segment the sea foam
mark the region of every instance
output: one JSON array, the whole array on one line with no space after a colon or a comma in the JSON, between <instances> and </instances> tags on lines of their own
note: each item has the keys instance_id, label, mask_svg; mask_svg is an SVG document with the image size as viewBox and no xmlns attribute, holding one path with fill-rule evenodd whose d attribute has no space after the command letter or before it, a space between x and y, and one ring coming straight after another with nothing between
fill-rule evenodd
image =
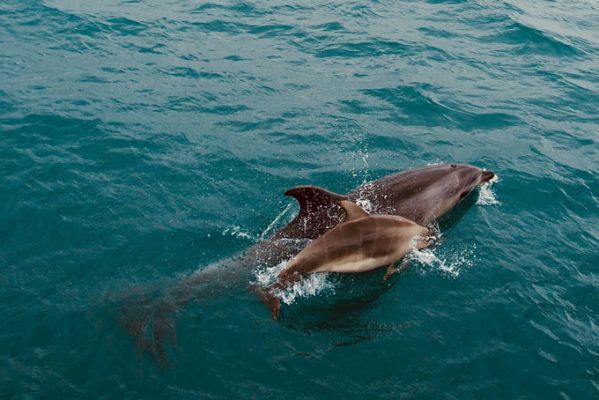
<instances>
[{"instance_id":1,"label":"sea foam","mask_svg":"<svg viewBox=\"0 0 599 400\"><path fill-rule=\"evenodd\" d=\"M458 251L453 250L444 255L438 255L434 248L428 248L419 250L415 249L406 256L410 262L420 264L423 268L418 269L424 273L431 271L436 271L453 278L457 278L460 274L462 268L467 267L472 267L476 258L475 251L475 245Z\"/></svg>"},{"instance_id":2,"label":"sea foam","mask_svg":"<svg viewBox=\"0 0 599 400\"><path fill-rule=\"evenodd\" d=\"M479 192L478 198L476 202L477 205L499 205L501 204L498 200L495 193L492 188L493 184L499 181L499 180L496 174L491 180L481 185Z\"/></svg>"},{"instance_id":3,"label":"sea foam","mask_svg":"<svg viewBox=\"0 0 599 400\"><path fill-rule=\"evenodd\" d=\"M325 290L330 290L334 291L334 285L328 278L330 274L320 272L306 275L289 287L282 290L275 290L274 294L287 305L293 304L298 297L310 297L318 294ZM276 282L277 277L282 270L287 266L289 260L282 262L275 266L271 267L259 268L255 271L255 275L258 285L262 287L266 287Z\"/></svg>"}]
</instances>

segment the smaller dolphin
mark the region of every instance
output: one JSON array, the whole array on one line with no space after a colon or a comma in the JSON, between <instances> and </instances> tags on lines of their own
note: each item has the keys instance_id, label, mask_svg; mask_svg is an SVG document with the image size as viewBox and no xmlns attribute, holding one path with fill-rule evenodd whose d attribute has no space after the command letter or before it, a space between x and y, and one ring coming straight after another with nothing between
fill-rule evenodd
<instances>
[{"instance_id":1,"label":"smaller dolphin","mask_svg":"<svg viewBox=\"0 0 599 400\"><path fill-rule=\"evenodd\" d=\"M257 290L271 311L273 319L278 319L280 311L280 300L275 296L274 291L285 289L300 279L302 275L319 272L353 273L370 271L382 266L389 265L385 279L396 271L395 262L403 257L413 248L422 248L428 246L434 238L430 229L405 218L393 215L370 215L357 205L349 201L342 201L338 203L346 212L346 220L313 241L292 259L286 268L280 272L275 283L269 287Z\"/></svg>"}]
</instances>

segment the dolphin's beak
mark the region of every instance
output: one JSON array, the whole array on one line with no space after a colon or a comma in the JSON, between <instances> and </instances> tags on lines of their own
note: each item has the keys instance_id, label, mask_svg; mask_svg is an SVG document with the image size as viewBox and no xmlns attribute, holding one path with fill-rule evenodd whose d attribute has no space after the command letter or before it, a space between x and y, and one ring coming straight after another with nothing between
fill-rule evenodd
<instances>
[{"instance_id":1,"label":"dolphin's beak","mask_svg":"<svg viewBox=\"0 0 599 400\"><path fill-rule=\"evenodd\" d=\"M481 177L481 183L490 181L495 175L493 172L489 171L483 171Z\"/></svg>"}]
</instances>

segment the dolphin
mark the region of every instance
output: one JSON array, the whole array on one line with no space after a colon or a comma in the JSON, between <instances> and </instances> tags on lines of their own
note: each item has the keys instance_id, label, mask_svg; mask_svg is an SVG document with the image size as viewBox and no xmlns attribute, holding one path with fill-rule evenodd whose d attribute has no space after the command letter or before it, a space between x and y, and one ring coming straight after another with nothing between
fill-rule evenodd
<instances>
[{"instance_id":1,"label":"dolphin","mask_svg":"<svg viewBox=\"0 0 599 400\"><path fill-rule=\"evenodd\" d=\"M347 215L346 220L313 241L297 254L279 274L276 282L269 287L258 291L271 310L272 318L278 319L280 311L280 302L275 292L287 288L306 274L321 272L354 273L370 271L379 267L388 265L385 279L398 270L394 263L405 256L410 250L424 248L434 240L432 230L403 217L392 215L370 215L354 203L346 200L339 203Z\"/></svg>"},{"instance_id":2,"label":"dolphin","mask_svg":"<svg viewBox=\"0 0 599 400\"><path fill-rule=\"evenodd\" d=\"M314 239L342 222L345 214L338 202L348 200L365 206L371 214L384 214L401 216L422 225L428 225L447 213L477 187L491 180L496 174L474 166L461 164L440 164L410 170L386 176L357 188L346 194L338 194L316 186L297 186L286 191L284 195L296 198L300 208L298 214L290 223L275 233L269 239L256 244L245 253L251 259L262 265L275 265L296 255L306 244L306 239Z\"/></svg>"},{"instance_id":3,"label":"dolphin","mask_svg":"<svg viewBox=\"0 0 599 400\"><path fill-rule=\"evenodd\" d=\"M292 221L265 240L260 241L241 254L198 270L163 290L163 294L158 300L148 301L144 293L135 295L142 298L143 304L128 304L122 307L123 316L121 322L125 328L136 340L141 349L151 351L159 360L164 358L163 340L174 337L174 326L170 316L191 300L218 295L241 285L249 285L253 270L257 265L274 266L297 255L312 241L343 222L345 213L339 203L348 200L364 206L370 213L400 216L424 226L434 221L449 211L477 187L493 178L495 173L470 165L458 164L438 164L409 170L385 176L372 182L359 187L346 194L338 194L316 186L297 186L286 191L284 195L296 198L300 207L299 212Z\"/></svg>"}]
</instances>

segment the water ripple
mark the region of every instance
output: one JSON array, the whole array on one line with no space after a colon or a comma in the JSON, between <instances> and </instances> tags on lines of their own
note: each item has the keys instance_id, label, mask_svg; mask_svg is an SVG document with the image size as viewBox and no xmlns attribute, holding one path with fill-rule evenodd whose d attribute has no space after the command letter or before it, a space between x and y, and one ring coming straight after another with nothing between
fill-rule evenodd
<instances>
[{"instance_id":1,"label":"water ripple","mask_svg":"<svg viewBox=\"0 0 599 400\"><path fill-rule=\"evenodd\" d=\"M375 397L446 398L591 398L599 392L598 333L599 157L599 22L597 5L585 0L544 2L431 0L359 2L161 1L6 0L0 3L0 324L0 391L4 398L57 397L109 398L166 397L236 398L241 397L370 398ZM306 299L296 295L282 323L274 323L243 281L180 310L177 345L167 349L172 368L163 369L135 352L135 345L116 323L114 291L134 293L142 309L179 277L212 264L228 270L230 258L293 216L298 204L282 195L292 185L314 184L342 193L388 173L438 162L467 162L496 171L502 180L476 194L440 223L443 240L426 257L388 283L377 274L312 281L297 292L315 294Z\"/></svg>"}]
</instances>

